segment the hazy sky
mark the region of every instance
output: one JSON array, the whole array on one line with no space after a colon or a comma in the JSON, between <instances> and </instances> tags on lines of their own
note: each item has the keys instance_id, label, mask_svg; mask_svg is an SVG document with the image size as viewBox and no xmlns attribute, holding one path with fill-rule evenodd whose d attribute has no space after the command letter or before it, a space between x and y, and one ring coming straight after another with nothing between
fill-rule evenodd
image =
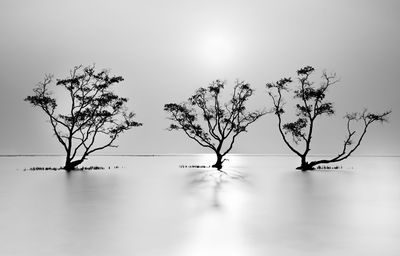
<instances>
[{"instance_id":1,"label":"hazy sky","mask_svg":"<svg viewBox=\"0 0 400 256\"><path fill-rule=\"evenodd\" d=\"M334 153L340 150L345 133L343 114L367 107L372 111L393 110L389 124L372 126L357 154L400 155L400 105L399 101L400 47L400 2L396 0L374 1L351 1L347 0L327 1L277 1L190 1L186 0L100 1L71 0L67 1L49 0L33 1L1 0L0 5L0 154L62 153L62 149L54 137L43 113L22 101L47 72L63 79L74 65L95 63L98 68L110 68L112 72L125 78L121 92L130 99L129 105L137 114L137 119L144 123L143 127L132 129L119 138L120 147L105 152L119 154L154 153L187 153L208 152L178 132L169 132L165 130L169 123L163 110L164 103L184 101L198 88L217 78L228 81L227 94L235 79L246 80L257 90L251 106L260 108L272 106L265 90L265 83L275 81L284 76L294 76L297 69L310 64L319 70L314 77L317 81L322 70L334 71L341 77L341 83L331 90L330 98L336 103L337 116L331 119L322 119L317 123L322 129L316 132L312 153ZM290 153L279 137L275 116L269 115L250 127L249 133L241 135L233 151L237 153Z\"/></svg>"}]
</instances>

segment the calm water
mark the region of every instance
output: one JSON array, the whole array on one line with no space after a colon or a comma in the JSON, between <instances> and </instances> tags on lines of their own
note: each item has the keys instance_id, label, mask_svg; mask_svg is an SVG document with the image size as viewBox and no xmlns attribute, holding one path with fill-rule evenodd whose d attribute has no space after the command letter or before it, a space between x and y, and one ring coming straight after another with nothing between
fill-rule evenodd
<instances>
[{"instance_id":1,"label":"calm water","mask_svg":"<svg viewBox=\"0 0 400 256\"><path fill-rule=\"evenodd\" d=\"M192 156L146 157L91 157L86 165L119 166L124 168L96 171L75 172L68 174L62 171L22 171L33 166L61 166L63 157L0 157L0 255L74 255L209 256L322 255L400 255L400 158L378 157L354 157L343 163L343 169L339 171L317 171L305 173L294 170L298 163L298 158L265 156L231 156L225 170L227 174L221 174L210 169L180 168L180 165L208 165L213 158L207 155Z\"/></svg>"}]
</instances>

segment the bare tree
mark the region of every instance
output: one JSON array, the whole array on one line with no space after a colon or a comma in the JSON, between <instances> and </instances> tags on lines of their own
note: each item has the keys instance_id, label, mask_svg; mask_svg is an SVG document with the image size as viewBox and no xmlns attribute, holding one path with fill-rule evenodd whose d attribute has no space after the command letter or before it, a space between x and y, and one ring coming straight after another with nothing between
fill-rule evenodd
<instances>
[{"instance_id":1,"label":"bare tree","mask_svg":"<svg viewBox=\"0 0 400 256\"><path fill-rule=\"evenodd\" d=\"M43 81L39 83L34 90L34 95L26 97L25 100L34 106L42 109L49 119L51 126L56 137L63 147L66 152L66 158L64 169L68 171L72 170L86 159L90 154L108 147L117 147L113 144L119 135L132 127L141 126L142 124L134 121L134 113L127 111L126 106L127 98L120 97L112 92L112 87L124 80L121 76L110 76L109 71L105 70L96 73L94 66L83 67L78 65L70 71L69 77L57 81L55 85L60 87L66 90L68 100L67 107L67 113L58 113L57 101L49 87L54 86L52 75L46 75ZM102 137L102 142L98 142L99 137Z\"/></svg>"},{"instance_id":2,"label":"bare tree","mask_svg":"<svg viewBox=\"0 0 400 256\"><path fill-rule=\"evenodd\" d=\"M314 68L309 65L297 71L299 86L293 91L288 88L293 79L289 78L284 78L274 83L268 83L266 86L274 105L273 109L278 119L278 128L283 140L290 150L301 158L301 165L297 168L304 171L313 169L317 165L338 162L348 158L360 145L367 131L371 124L377 121L382 123L387 121L387 117L392 111L388 111L378 114L371 113L366 110L345 115L346 123L347 135L343 143L342 151L332 158L308 162L306 157L310 151L310 147L316 119L323 115L334 115L333 103L325 99L326 94L331 86L337 83L336 74L328 74L323 71L322 78L323 81L320 86L316 86L310 80L310 75L314 72ZM283 97L283 92L289 92L293 93L293 98L297 100L296 109L296 114L298 117L296 121L283 124L282 117L285 112L284 108L285 104ZM363 123L363 128L357 139L356 137L356 131L352 128L352 124L359 121ZM303 146L303 151L296 148L301 142ZM292 135L293 143L289 142L287 135Z\"/></svg>"},{"instance_id":3,"label":"bare tree","mask_svg":"<svg viewBox=\"0 0 400 256\"><path fill-rule=\"evenodd\" d=\"M267 113L266 111L247 111L245 105L246 101L252 96L254 91L248 83L236 81L231 99L228 103L222 104L220 98L221 92L225 85L225 82L217 80L211 83L208 87L201 87L186 102L178 104L174 103L169 103L164 106L164 110L170 114L170 118L174 123L170 125L169 130L182 130L187 136L195 141L200 145L214 151L217 157L217 162L212 166L220 170L225 159L224 158L231 150L238 135L247 131L248 126ZM203 125L199 125L199 116L204 120Z\"/></svg>"}]
</instances>

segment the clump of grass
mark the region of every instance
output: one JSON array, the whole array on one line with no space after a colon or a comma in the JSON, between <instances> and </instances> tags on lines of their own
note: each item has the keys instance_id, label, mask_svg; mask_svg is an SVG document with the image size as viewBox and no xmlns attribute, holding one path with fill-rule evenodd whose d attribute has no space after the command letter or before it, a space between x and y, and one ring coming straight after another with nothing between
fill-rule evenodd
<instances>
[{"instance_id":1,"label":"clump of grass","mask_svg":"<svg viewBox=\"0 0 400 256\"><path fill-rule=\"evenodd\" d=\"M107 169L109 170L114 169L125 168L117 165L115 166L108 166L107 168L102 166L85 166L77 168L73 171L84 171L99 170L103 170ZM37 167L24 168L23 171L53 171L64 170L63 167L39 167L41 166Z\"/></svg>"},{"instance_id":2,"label":"clump of grass","mask_svg":"<svg viewBox=\"0 0 400 256\"><path fill-rule=\"evenodd\" d=\"M61 167L56 168L58 167L31 167L29 168L24 168L23 171L55 171L60 170L63 168Z\"/></svg>"},{"instance_id":3,"label":"clump of grass","mask_svg":"<svg viewBox=\"0 0 400 256\"><path fill-rule=\"evenodd\" d=\"M90 166L88 167L82 167L74 169L76 170L82 170L80 171L87 170L102 170L106 168L99 166Z\"/></svg>"},{"instance_id":4,"label":"clump of grass","mask_svg":"<svg viewBox=\"0 0 400 256\"><path fill-rule=\"evenodd\" d=\"M318 165L316 169L319 170L338 170L343 169L343 166L332 166L322 165Z\"/></svg>"},{"instance_id":5,"label":"clump of grass","mask_svg":"<svg viewBox=\"0 0 400 256\"><path fill-rule=\"evenodd\" d=\"M209 165L179 165L179 168L211 168L211 166Z\"/></svg>"}]
</instances>

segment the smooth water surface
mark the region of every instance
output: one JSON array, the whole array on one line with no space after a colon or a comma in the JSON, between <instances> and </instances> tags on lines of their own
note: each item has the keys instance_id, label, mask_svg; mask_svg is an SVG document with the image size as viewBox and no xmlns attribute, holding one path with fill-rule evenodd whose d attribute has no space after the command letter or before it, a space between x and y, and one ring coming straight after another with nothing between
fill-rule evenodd
<instances>
[{"instance_id":1,"label":"smooth water surface","mask_svg":"<svg viewBox=\"0 0 400 256\"><path fill-rule=\"evenodd\" d=\"M302 172L294 170L298 163L298 158L278 156L230 156L223 173L207 168L194 168L190 165L208 165L214 161L212 154L192 156L132 157L124 156L96 156L89 159L86 165L105 166L105 170L67 172L61 171L24 171L24 168L36 166L61 166L63 157L0 157L0 255L78 255L205 256L244 255L248 256L283 255L400 255L400 158L390 157L354 157L344 162L342 170Z\"/></svg>"}]
</instances>

